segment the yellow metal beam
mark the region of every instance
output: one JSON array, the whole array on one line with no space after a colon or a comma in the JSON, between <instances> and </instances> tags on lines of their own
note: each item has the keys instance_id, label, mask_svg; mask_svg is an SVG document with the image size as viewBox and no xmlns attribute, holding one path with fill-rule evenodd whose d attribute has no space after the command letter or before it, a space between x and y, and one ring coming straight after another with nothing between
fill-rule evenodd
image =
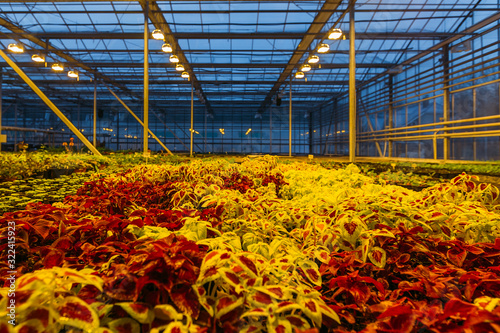
<instances>
[{"instance_id":1,"label":"yellow metal beam","mask_svg":"<svg viewBox=\"0 0 500 333\"><path fill-rule=\"evenodd\" d=\"M144 61L143 93L143 117L144 121L143 126L143 152L144 156L148 157L149 155L148 143L149 135L148 136L149 128L149 58L149 34L148 21L149 7L148 2L146 2L144 10Z\"/></svg>"},{"instance_id":2,"label":"yellow metal beam","mask_svg":"<svg viewBox=\"0 0 500 333\"><path fill-rule=\"evenodd\" d=\"M354 8L355 0L351 0L350 5L351 7L349 13L350 14L349 21L349 162L355 162L356 150L356 89L356 82L355 75L356 71L355 52L355 10Z\"/></svg>"},{"instance_id":3,"label":"yellow metal beam","mask_svg":"<svg viewBox=\"0 0 500 333\"><path fill-rule=\"evenodd\" d=\"M35 84L6 54L0 49L0 55L14 70L30 87L47 105L68 127L85 145L91 151L96 155L101 156L100 152L89 142L86 138L71 122L52 102Z\"/></svg>"},{"instance_id":4,"label":"yellow metal beam","mask_svg":"<svg viewBox=\"0 0 500 333\"><path fill-rule=\"evenodd\" d=\"M93 145L96 146L97 146L96 134L97 110L97 82L98 81L94 80L94 91L93 110Z\"/></svg>"},{"instance_id":5,"label":"yellow metal beam","mask_svg":"<svg viewBox=\"0 0 500 333\"><path fill-rule=\"evenodd\" d=\"M135 114L126 104L122 99L107 86L106 85L107 88L110 92L125 108L144 128L144 124ZM174 155L172 153L154 133L149 129L148 130L149 133L170 155Z\"/></svg>"},{"instance_id":6,"label":"yellow metal beam","mask_svg":"<svg viewBox=\"0 0 500 333\"><path fill-rule=\"evenodd\" d=\"M192 81L191 82L191 105L190 103L191 108L190 121L191 119L190 128L190 157L194 156L193 155L193 145L194 127L194 123L193 125L194 119L194 85Z\"/></svg>"},{"instance_id":7,"label":"yellow metal beam","mask_svg":"<svg viewBox=\"0 0 500 333\"><path fill-rule=\"evenodd\" d=\"M3 79L2 72L2 68L0 68L0 152L1 150L1 143L5 143L6 141L6 135L2 134L1 135L2 129L2 87Z\"/></svg>"},{"instance_id":8,"label":"yellow metal beam","mask_svg":"<svg viewBox=\"0 0 500 333\"><path fill-rule=\"evenodd\" d=\"M289 94L289 157L293 156L292 155L292 77L294 76L290 75Z\"/></svg>"}]
</instances>

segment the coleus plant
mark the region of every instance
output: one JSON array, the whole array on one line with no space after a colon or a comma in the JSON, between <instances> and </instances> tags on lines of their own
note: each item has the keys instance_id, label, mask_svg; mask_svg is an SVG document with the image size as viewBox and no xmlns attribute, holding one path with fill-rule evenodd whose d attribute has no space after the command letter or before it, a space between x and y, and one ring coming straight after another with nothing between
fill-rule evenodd
<instances>
[{"instance_id":1,"label":"coleus plant","mask_svg":"<svg viewBox=\"0 0 500 333\"><path fill-rule=\"evenodd\" d=\"M95 176L78 194L55 206L30 203L26 210L6 214L0 219L2 240L7 236L7 221L15 220L18 227L16 241L22 259L18 278L41 268L93 269L102 280L102 291L93 287L72 285L70 296L84 301L98 314L100 328L112 331L239 331L303 331L328 330L334 332L372 330L423 330L446 331L466 322L470 329L483 328L474 318L484 318L493 329L497 319L498 271L499 260L497 190L492 186L475 184L466 174L418 193L398 187L379 184L354 166L336 170L325 170L319 166L300 163L286 165L277 163L275 158L245 160L240 166L220 160L179 165L159 165L137 166L125 172L105 177ZM6 246L1 248L1 271L6 272Z\"/></svg>"},{"instance_id":2,"label":"coleus plant","mask_svg":"<svg viewBox=\"0 0 500 333\"><path fill-rule=\"evenodd\" d=\"M305 279L300 278L291 271L295 271L293 261L284 257L271 262L267 261L264 257L250 252L235 253L227 251L214 250L204 258L199 277L193 287L203 307L214 320L216 324L227 332L292 332L292 327L307 329L311 327L321 327L322 323L330 324L340 321L336 313L321 300L320 295L312 286L321 285L319 272L313 263L304 262L297 269L309 278Z\"/></svg>"}]
</instances>

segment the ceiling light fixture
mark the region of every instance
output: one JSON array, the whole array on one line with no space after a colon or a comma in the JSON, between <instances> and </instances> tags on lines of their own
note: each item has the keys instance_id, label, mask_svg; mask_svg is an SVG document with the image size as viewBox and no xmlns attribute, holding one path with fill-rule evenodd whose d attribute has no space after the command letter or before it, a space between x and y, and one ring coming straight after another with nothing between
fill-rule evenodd
<instances>
[{"instance_id":1,"label":"ceiling light fixture","mask_svg":"<svg viewBox=\"0 0 500 333\"><path fill-rule=\"evenodd\" d=\"M188 72L182 72L181 75L182 78L187 78L188 80L190 76Z\"/></svg>"},{"instance_id":2,"label":"ceiling light fixture","mask_svg":"<svg viewBox=\"0 0 500 333\"><path fill-rule=\"evenodd\" d=\"M59 72L64 70L64 66L63 65L59 63L56 63L52 65L52 69L55 71L58 71Z\"/></svg>"},{"instance_id":3,"label":"ceiling light fixture","mask_svg":"<svg viewBox=\"0 0 500 333\"><path fill-rule=\"evenodd\" d=\"M329 51L330 47L328 44L323 43L319 45L318 52L321 53L325 53Z\"/></svg>"},{"instance_id":4,"label":"ceiling light fixture","mask_svg":"<svg viewBox=\"0 0 500 333\"><path fill-rule=\"evenodd\" d=\"M45 62L45 57L41 55L37 54L33 54L35 55L31 55L33 56L31 57L33 61L38 62Z\"/></svg>"},{"instance_id":5,"label":"ceiling light fixture","mask_svg":"<svg viewBox=\"0 0 500 333\"><path fill-rule=\"evenodd\" d=\"M69 71L68 73L68 77L74 78L78 78L79 77L79 73L76 71Z\"/></svg>"},{"instance_id":6,"label":"ceiling light fixture","mask_svg":"<svg viewBox=\"0 0 500 333\"><path fill-rule=\"evenodd\" d=\"M184 71L185 68L184 67L182 64L177 64L175 69L177 70L175 71Z\"/></svg>"},{"instance_id":7,"label":"ceiling light fixture","mask_svg":"<svg viewBox=\"0 0 500 333\"><path fill-rule=\"evenodd\" d=\"M164 39L164 35L162 31L159 29L154 29L152 33L152 37L157 40L162 40Z\"/></svg>"},{"instance_id":8,"label":"ceiling light fixture","mask_svg":"<svg viewBox=\"0 0 500 333\"><path fill-rule=\"evenodd\" d=\"M24 52L24 48L22 44L18 43L18 44L13 43L8 45L8 50L15 53L22 53Z\"/></svg>"},{"instance_id":9,"label":"ceiling light fixture","mask_svg":"<svg viewBox=\"0 0 500 333\"><path fill-rule=\"evenodd\" d=\"M318 56L314 55L313 55L309 57L308 62L309 64L313 64L318 63L320 59L319 58Z\"/></svg>"},{"instance_id":10,"label":"ceiling light fixture","mask_svg":"<svg viewBox=\"0 0 500 333\"><path fill-rule=\"evenodd\" d=\"M245 135L248 135L252 130L250 127L246 132Z\"/></svg>"},{"instance_id":11,"label":"ceiling light fixture","mask_svg":"<svg viewBox=\"0 0 500 333\"><path fill-rule=\"evenodd\" d=\"M168 43L166 43L162 45L162 51L166 53L170 53L173 52L172 46Z\"/></svg>"},{"instance_id":12,"label":"ceiling light fixture","mask_svg":"<svg viewBox=\"0 0 500 333\"><path fill-rule=\"evenodd\" d=\"M328 39L332 40L339 39L342 37L343 33L341 29L335 28L336 29L332 29L328 37Z\"/></svg>"},{"instance_id":13,"label":"ceiling light fixture","mask_svg":"<svg viewBox=\"0 0 500 333\"><path fill-rule=\"evenodd\" d=\"M169 58L169 61L172 63L177 63L179 62L179 58L175 55L171 55Z\"/></svg>"},{"instance_id":14,"label":"ceiling light fixture","mask_svg":"<svg viewBox=\"0 0 500 333\"><path fill-rule=\"evenodd\" d=\"M296 72L295 77L296 78L301 79L302 77L303 79L305 75L304 73L299 71L300 72Z\"/></svg>"},{"instance_id":15,"label":"ceiling light fixture","mask_svg":"<svg viewBox=\"0 0 500 333\"><path fill-rule=\"evenodd\" d=\"M306 64L302 65L302 66L300 70L303 72L307 72L311 70L311 66L307 64Z\"/></svg>"}]
</instances>

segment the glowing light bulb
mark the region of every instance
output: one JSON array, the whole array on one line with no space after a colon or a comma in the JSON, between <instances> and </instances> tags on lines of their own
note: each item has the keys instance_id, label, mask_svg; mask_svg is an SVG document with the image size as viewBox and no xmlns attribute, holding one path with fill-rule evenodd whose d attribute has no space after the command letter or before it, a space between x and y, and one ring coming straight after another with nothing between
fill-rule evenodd
<instances>
[{"instance_id":1,"label":"glowing light bulb","mask_svg":"<svg viewBox=\"0 0 500 333\"><path fill-rule=\"evenodd\" d=\"M170 62L173 63L177 63L179 62L179 58L175 55L171 55L169 59Z\"/></svg>"},{"instance_id":2,"label":"glowing light bulb","mask_svg":"<svg viewBox=\"0 0 500 333\"><path fill-rule=\"evenodd\" d=\"M166 53L171 53L173 51L172 46L168 43L166 43L162 45L162 51Z\"/></svg>"},{"instance_id":3,"label":"glowing light bulb","mask_svg":"<svg viewBox=\"0 0 500 333\"><path fill-rule=\"evenodd\" d=\"M305 65L302 65L301 70L303 72L307 72L311 70L311 66L307 64L303 64Z\"/></svg>"},{"instance_id":4,"label":"glowing light bulb","mask_svg":"<svg viewBox=\"0 0 500 333\"><path fill-rule=\"evenodd\" d=\"M78 78L79 77L79 73L76 71L69 71L68 73L68 77L74 78Z\"/></svg>"},{"instance_id":5,"label":"glowing light bulb","mask_svg":"<svg viewBox=\"0 0 500 333\"><path fill-rule=\"evenodd\" d=\"M63 65L59 63L56 63L52 65L52 69L55 71L58 71L59 72L64 70L64 66Z\"/></svg>"},{"instance_id":6,"label":"glowing light bulb","mask_svg":"<svg viewBox=\"0 0 500 333\"><path fill-rule=\"evenodd\" d=\"M321 53L325 53L329 51L330 47L328 44L323 43L319 45L318 52Z\"/></svg>"},{"instance_id":7,"label":"glowing light bulb","mask_svg":"<svg viewBox=\"0 0 500 333\"><path fill-rule=\"evenodd\" d=\"M162 40L164 39L164 35L162 31L159 29L154 29L152 33L152 37L157 40Z\"/></svg>"},{"instance_id":8,"label":"glowing light bulb","mask_svg":"<svg viewBox=\"0 0 500 333\"><path fill-rule=\"evenodd\" d=\"M24 52L24 48L22 44L17 44L13 43L8 45L8 50L15 53L22 53Z\"/></svg>"},{"instance_id":9,"label":"glowing light bulb","mask_svg":"<svg viewBox=\"0 0 500 333\"><path fill-rule=\"evenodd\" d=\"M296 72L295 77L296 78L301 79L302 77L303 79L305 75L304 73L299 71L300 72Z\"/></svg>"},{"instance_id":10,"label":"glowing light bulb","mask_svg":"<svg viewBox=\"0 0 500 333\"><path fill-rule=\"evenodd\" d=\"M35 55L32 55L32 60L36 62L45 62L45 58L41 55L37 54L33 54Z\"/></svg>"},{"instance_id":11,"label":"glowing light bulb","mask_svg":"<svg viewBox=\"0 0 500 333\"><path fill-rule=\"evenodd\" d=\"M337 29L332 29L328 37L328 39L332 40L339 39L342 37L343 33L341 29L335 28Z\"/></svg>"},{"instance_id":12,"label":"glowing light bulb","mask_svg":"<svg viewBox=\"0 0 500 333\"><path fill-rule=\"evenodd\" d=\"M320 59L319 58L318 56L314 55L313 54L310 58L309 56L308 63L313 64L318 63Z\"/></svg>"}]
</instances>

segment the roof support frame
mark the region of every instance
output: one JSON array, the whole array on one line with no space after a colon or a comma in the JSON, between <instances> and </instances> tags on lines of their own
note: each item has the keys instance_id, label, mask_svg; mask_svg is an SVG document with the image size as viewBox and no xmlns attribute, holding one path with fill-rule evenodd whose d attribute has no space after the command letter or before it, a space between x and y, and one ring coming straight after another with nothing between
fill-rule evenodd
<instances>
[{"instance_id":1,"label":"roof support frame","mask_svg":"<svg viewBox=\"0 0 500 333\"><path fill-rule=\"evenodd\" d=\"M164 16L161 12L161 10L156 1L140 0L140 4L144 9L148 3L150 10L148 13L149 18L151 22L152 22L156 29L161 29L165 36L165 41L171 44L175 53L178 57L180 61L185 67L185 71L189 72L190 76L193 86L204 98L206 107L208 112L213 114L213 111L208 100L207 99L200 84L199 83L193 70L185 55L175 37L173 32Z\"/></svg>"},{"instance_id":2,"label":"roof support frame","mask_svg":"<svg viewBox=\"0 0 500 333\"><path fill-rule=\"evenodd\" d=\"M324 4L319 12L316 16L294 52L285 68L280 75L278 79L269 92L262 103L258 111L260 113L264 112L274 96L285 82L292 74L293 70L303 56L304 52L308 50L313 42L329 20L333 13L331 10L337 9L341 5L341 0L325 0Z\"/></svg>"}]
</instances>

